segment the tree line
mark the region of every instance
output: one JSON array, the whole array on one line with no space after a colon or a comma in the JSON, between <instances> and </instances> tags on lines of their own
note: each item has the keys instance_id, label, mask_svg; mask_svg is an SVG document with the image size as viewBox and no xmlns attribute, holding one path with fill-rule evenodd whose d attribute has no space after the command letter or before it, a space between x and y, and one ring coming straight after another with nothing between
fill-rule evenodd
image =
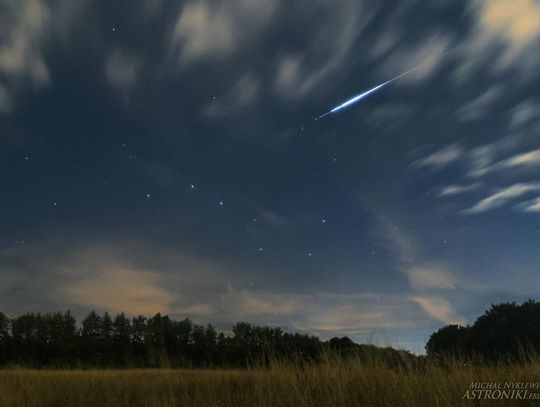
<instances>
[{"instance_id":1,"label":"tree line","mask_svg":"<svg viewBox=\"0 0 540 407\"><path fill-rule=\"evenodd\" d=\"M426 345L427 356L435 358L479 357L485 360L516 359L526 358L540 354L540 303L531 299L521 304L509 303L494 304L470 326L448 325L433 333Z\"/></svg>"},{"instance_id":2,"label":"tree line","mask_svg":"<svg viewBox=\"0 0 540 407\"><path fill-rule=\"evenodd\" d=\"M323 344L318 337L302 334L284 332L281 328L255 326L245 322L236 323L229 335L218 331L211 325L200 326L187 319L176 321L159 313L149 318L142 316L128 318L123 312L113 316L106 312L102 314L92 311L82 321L79 326L71 311L48 313L29 313L11 318L0 312L0 365L17 365L33 367L160 367L245 366L251 362L262 363L270 357L316 359L320 354ZM333 344L340 343L337 337Z\"/></svg>"},{"instance_id":3,"label":"tree line","mask_svg":"<svg viewBox=\"0 0 540 407\"><path fill-rule=\"evenodd\" d=\"M177 321L158 313L151 317L138 316L131 318L122 313L112 316L107 312L100 314L92 310L79 324L70 311L51 313L28 313L11 318L0 312L0 366L55 367L244 367L252 363L267 363L272 358L300 361L318 361L326 351L336 352L343 356L377 357L393 365L414 361L415 356L406 351L357 344L347 337L333 338L325 342L315 336L285 332L282 328L258 326L243 322L235 323L230 333L219 332L211 325L198 325L187 319ZM465 357L480 357L486 360L513 359L540 354L540 303L529 299L522 304L504 303L493 305L470 326L448 325L433 333L425 346L428 359L442 360Z\"/></svg>"}]
</instances>

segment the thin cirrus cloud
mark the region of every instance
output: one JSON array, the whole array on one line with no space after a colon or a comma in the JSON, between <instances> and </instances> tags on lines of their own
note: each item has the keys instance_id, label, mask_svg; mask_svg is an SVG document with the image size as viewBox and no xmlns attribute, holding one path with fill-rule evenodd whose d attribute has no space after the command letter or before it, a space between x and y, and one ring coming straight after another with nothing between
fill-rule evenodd
<instances>
[{"instance_id":1,"label":"thin cirrus cloud","mask_svg":"<svg viewBox=\"0 0 540 407\"><path fill-rule=\"evenodd\" d=\"M462 325L466 324L467 320L455 312L449 302L441 298L428 296L412 296L411 300L418 304L424 311L436 319L447 324L457 324Z\"/></svg>"},{"instance_id":2,"label":"thin cirrus cloud","mask_svg":"<svg viewBox=\"0 0 540 407\"><path fill-rule=\"evenodd\" d=\"M476 214L492 210L502 206L512 200L531 192L540 190L540 183L518 183L499 190L492 194L481 200L471 207L463 211L466 214Z\"/></svg>"},{"instance_id":3,"label":"thin cirrus cloud","mask_svg":"<svg viewBox=\"0 0 540 407\"><path fill-rule=\"evenodd\" d=\"M493 164L483 166L479 166L470 172L468 176L476 177L480 177L499 170L532 168L540 166L540 148L523 153L517 154L505 159L499 161Z\"/></svg>"},{"instance_id":4,"label":"thin cirrus cloud","mask_svg":"<svg viewBox=\"0 0 540 407\"><path fill-rule=\"evenodd\" d=\"M275 69L274 89L276 93L287 99L294 99L303 97L315 90L320 91L321 86L330 75L335 74L344 68L357 38L362 30L371 20L373 15L372 11L365 10L362 3L357 1L344 1L337 9L333 4L327 3L332 9L327 15L328 19L320 24L322 25L310 42L310 46L301 53L289 51L288 50L276 58Z\"/></svg>"},{"instance_id":5,"label":"thin cirrus cloud","mask_svg":"<svg viewBox=\"0 0 540 407\"><path fill-rule=\"evenodd\" d=\"M482 185L479 183L474 183L469 185L457 185L459 184L449 185L441 188L439 193L439 197L444 197L457 195L461 195L479 189Z\"/></svg>"},{"instance_id":6,"label":"thin cirrus cloud","mask_svg":"<svg viewBox=\"0 0 540 407\"><path fill-rule=\"evenodd\" d=\"M514 129L527 124L540 117L539 113L540 109L540 102L535 98L530 98L521 102L512 109L510 113L510 121L509 128Z\"/></svg>"},{"instance_id":7,"label":"thin cirrus cloud","mask_svg":"<svg viewBox=\"0 0 540 407\"><path fill-rule=\"evenodd\" d=\"M517 205L518 209L523 211L524 212L532 213L536 213L540 212L540 197L537 197L537 198L523 202Z\"/></svg>"},{"instance_id":8,"label":"thin cirrus cloud","mask_svg":"<svg viewBox=\"0 0 540 407\"><path fill-rule=\"evenodd\" d=\"M255 107L261 90L260 82L254 74L246 73L239 78L223 96L208 103L203 109L204 114L210 117L217 118L222 118L227 116L244 112L251 107Z\"/></svg>"},{"instance_id":9,"label":"thin cirrus cloud","mask_svg":"<svg viewBox=\"0 0 540 407\"><path fill-rule=\"evenodd\" d=\"M460 108L456 114L458 119L465 122L481 119L489 112L489 108L502 96L504 91L502 86L498 85L490 87L471 101L467 103L461 108Z\"/></svg>"},{"instance_id":10,"label":"thin cirrus cloud","mask_svg":"<svg viewBox=\"0 0 540 407\"><path fill-rule=\"evenodd\" d=\"M433 169L441 169L454 162L460 159L463 155L463 151L460 146L454 144L443 148L421 159L414 161L411 165L417 168L423 168L425 167Z\"/></svg>"},{"instance_id":11,"label":"thin cirrus cloud","mask_svg":"<svg viewBox=\"0 0 540 407\"><path fill-rule=\"evenodd\" d=\"M455 277L449 269L439 264L422 264L420 265L416 265L407 270L410 285L414 289L455 289L457 282Z\"/></svg>"},{"instance_id":12,"label":"thin cirrus cloud","mask_svg":"<svg viewBox=\"0 0 540 407\"><path fill-rule=\"evenodd\" d=\"M458 313L450 302L440 296L442 290L455 290L459 282L449 265L438 259L425 260L421 254L421 245L414 237L407 233L400 227L392 227L389 218L381 218L381 231L391 250L395 252L400 262L399 269L407 278L411 292L407 300L419 305L423 311L431 317L445 323L457 323L464 324L467 320ZM439 296L433 297L434 289L438 292Z\"/></svg>"}]
</instances>

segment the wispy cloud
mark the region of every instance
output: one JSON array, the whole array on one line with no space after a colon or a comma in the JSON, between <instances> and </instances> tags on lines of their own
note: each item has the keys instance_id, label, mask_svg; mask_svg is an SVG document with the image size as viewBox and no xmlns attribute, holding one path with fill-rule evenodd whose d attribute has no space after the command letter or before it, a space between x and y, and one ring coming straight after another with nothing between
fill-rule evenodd
<instances>
[{"instance_id":1,"label":"wispy cloud","mask_svg":"<svg viewBox=\"0 0 540 407\"><path fill-rule=\"evenodd\" d=\"M276 59L274 87L276 93L286 98L295 99L303 97L315 90L320 91L321 85L331 75L343 69L358 36L364 27L371 21L373 10L365 8L363 2L355 1L345 1L337 5L330 3L325 7L331 8L327 14L316 34L309 42L310 46L304 49L302 54L290 51L285 52Z\"/></svg>"},{"instance_id":2,"label":"wispy cloud","mask_svg":"<svg viewBox=\"0 0 540 407\"><path fill-rule=\"evenodd\" d=\"M534 0L514 0L510 2L503 0L489 0L476 2L479 4L479 20L480 26L484 31L484 35L496 38L506 47L497 64L498 66L502 68L514 63L518 56L523 54L526 49L530 45L537 39L540 34L540 4Z\"/></svg>"},{"instance_id":3,"label":"wispy cloud","mask_svg":"<svg viewBox=\"0 0 540 407\"><path fill-rule=\"evenodd\" d=\"M421 159L414 161L411 165L414 167L421 168L426 167L434 169L440 169L456 161L462 157L463 152L460 146L455 144L452 144L425 157Z\"/></svg>"},{"instance_id":4,"label":"wispy cloud","mask_svg":"<svg viewBox=\"0 0 540 407\"><path fill-rule=\"evenodd\" d=\"M427 313L438 320L447 324L457 324L464 325L467 323L466 319L456 313L449 302L441 298L436 297L414 296L410 298L416 303Z\"/></svg>"},{"instance_id":5,"label":"wispy cloud","mask_svg":"<svg viewBox=\"0 0 540 407\"><path fill-rule=\"evenodd\" d=\"M537 197L537 198L523 202L517 205L517 208L525 212L534 213L540 212L540 197Z\"/></svg>"},{"instance_id":6,"label":"wispy cloud","mask_svg":"<svg viewBox=\"0 0 540 407\"><path fill-rule=\"evenodd\" d=\"M474 19L475 24L472 31L457 48L456 54L460 55L461 60L455 73L455 78L462 82L469 80L480 69L486 69L485 63L489 60L489 70L499 71L511 67L520 69L522 73L522 80L529 79L536 71L540 62L540 57L536 51L535 43L540 33L540 6L536 0L516 0L512 1L500 0L477 0L469 2L470 12Z\"/></svg>"},{"instance_id":7,"label":"wispy cloud","mask_svg":"<svg viewBox=\"0 0 540 407\"><path fill-rule=\"evenodd\" d=\"M383 236L398 257L401 263L398 267L407 278L411 289L414 294L410 296L410 300L420 305L425 312L441 321L454 320L465 321L463 317L459 316L450 303L441 298L432 298L430 294L433 290L454 290L459 283L449 264L438 259L430 259L426 260L421 252L421 245L412 235L405 233L401 227L392 226L388 219L383 219L381 223Z\"/></svg>"},{"instance_id":8,"label":"wispy cloud","mask_svg":"<svg viewBox=\"0 0 540 407\"><path fill-rule=\"evenodd\" d=\"M121 90L127 90L133 86L136 82L140 63L136 57L122 50L116 49L107 56L105 63L105 75L108 82L114 87Z\"/></svg>"},{"instance_id":9,"label":"wispy cloud","mask_svg":"<svg viewBox=\"0 0 540 407\"><path fill-rule=\"evenodd\" d=\"M484 166L479 166L469 173L470 176L477 177L483 176L496 171L503 170L514 169L535 168L540 165L540 149L536 149L527 152L514 155L506 159L501 160L493 164Z\"/></svg>"},{"instance_id":10,"label":"wispy cloud","mask_svg":"<svg viewBox=\"0 0 540 407\"><path fill-rule=\"evenodd\" d=\"M435 73L437 69L444 59L444 55L450 44L450 40L446 35L440 34L433 34L426 40L420 43L411 45L403 44L387 58L384 64L382 64L382 69L385 74L390 77L396 74L394 70L396 66L406 67L408 69L415 67L417 68L404 78L400 83L417 82L420 80L425 80Z\"/></svg>"},{"instance_id":11,"label":"wispy cloud","mask_svg":"<svg viewBox=\"0 0 540 407\"><path fill-rule=\"evenodd\" d=\"M187 2L179 15L172 37L172 45L174 53L179 50L179 58L182 63L186 63L203 58L229 55L238 49L246 40L254 38L266 25L273 13L278 2L259 2L252 0L239 0L232 4L225 2L215 2L205 0L194 2Z\"/></svg>"},{"instance_id":12,"label":"wispy cloud","mask_svg":"<svg viewBox=\"0 0 540 407\"><path fill-rule=\"evenodd\" d=\"M503 88L499 85L493 85L474 99L465 104L458 110L457 115L458 118L463 121L468 121L477 120L483 118L485 114L487 114L491 105L501 97L503 93Z\"/></svg>"},{"instance_id":13,"label":"wispy cloud","mask_svg":"<svg viewBox=\"0 0 540 407\"><path fill-rule=\"evenodd\" d=\"M441 188L439 194L440 197L459 195L474 191L481 187L481 183L474 183L467 185L449 185Z\"/></svg>"},{"instance_id":14,"label":"wispy cloud","mask_svg":"<svg viewBox=\"0 0 540 407\"><path fill-rule=\"evenodd\" d=\"M28 2L9 1L3 4L5 16L2 20L2 47L0 47L0 74L7 78L7 83L0 84L0 111L7 111L12 105L21 84L28 83L40 86L48 83L50 78L49 71L43 53L42 47L49 24L51 13L45 1L36 0Z\"/></svg>"},{"instance_id":15,"label":"wispy cloud","mask_svg":"<svg viewBox=\"0 0 540 407\"><path fill-rule=\"evenodd\" d=\"M455 277L449 269L439 264L422 264L420 265L416 265L407 270L407 273L411 287L415 289L431 288L436 289L455 289L457 281Z\"/></svg>"},{"instance_id":16,"label":"wispy cloud","mask_svg":"<svg viewBox=\"0 0 540 407\"><path fill-rule=\"evenodd\" d=\"M511 110L510 115L510 128L513 129L524 125L532 121L532 120L540 118L540 102L537 100L532 98L521 102Z\"/></svg>"},{"instance_id":17,"label":"wispy cloud","mask_svg":"<svg viewBox=\"0 0 540 407\"><path fill-rule=\"evenodd\" d=\"M224 95L208 103L203 109L204 113L211 117L221 118L233 114L242 113L251 106L255 107L256 102L260 92L260 81L253 74L245 73L240 77Z\"/></svg>"},{"instance_id":18,"label":"wispy cloud","mask_svg":"<svg viewBox=\"0 0 540 407\"><path fill-rule=\"evenodd\" d=\"M499 190L491 195L483 199L470 208L465 210L464 213L469 214L475 214L485 212L502 206L513 199L534 191L540 190L540 183L518 183Z\"/></svg>"}]
</instances>

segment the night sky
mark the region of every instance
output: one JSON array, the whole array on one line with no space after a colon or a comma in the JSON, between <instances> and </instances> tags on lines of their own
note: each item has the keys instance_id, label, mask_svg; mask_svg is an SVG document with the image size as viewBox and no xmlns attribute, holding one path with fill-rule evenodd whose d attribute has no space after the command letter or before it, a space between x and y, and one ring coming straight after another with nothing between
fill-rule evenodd
<instances>
[{"instance_id":1,"label":"night sky","mask_svg":"<svg viewBox=\"0 0 540 407\"><path fill-rule=\"evenodd\" d=\"M494 302L538 299L540 252L540 2L534 0L404 1L150 1L0 0L0 310L11 315L71 309L80 317L92 310L150 315L159 312L228 330L237 320L282 327L291 332L306 332L326 338L346 335L355 340L421 351L431 332L448 323L470 323ZM414 71L341 111L313 120L337 105L418 65Z\"/></svg>"}]
</instances>

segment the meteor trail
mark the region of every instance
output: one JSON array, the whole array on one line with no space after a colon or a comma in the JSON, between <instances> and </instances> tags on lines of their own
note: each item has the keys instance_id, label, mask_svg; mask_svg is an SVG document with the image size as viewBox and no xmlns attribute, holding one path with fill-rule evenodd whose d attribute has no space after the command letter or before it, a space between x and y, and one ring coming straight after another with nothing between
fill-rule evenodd
<instances>
[{"instance_id":1,"label":"meteor trail","mask_svg":"<svg viewBox=\"0 0 540 407\"><path fill-rule=\"evenodd\" d=\"M366 91L335 107L331 110L315 118L316 121L330 114L341 110L357 102L372 93L394 81L406 75L420 66L420 64L399 75L387 81L380 84L373 88Z\"/></svg>"}]
</instances>

